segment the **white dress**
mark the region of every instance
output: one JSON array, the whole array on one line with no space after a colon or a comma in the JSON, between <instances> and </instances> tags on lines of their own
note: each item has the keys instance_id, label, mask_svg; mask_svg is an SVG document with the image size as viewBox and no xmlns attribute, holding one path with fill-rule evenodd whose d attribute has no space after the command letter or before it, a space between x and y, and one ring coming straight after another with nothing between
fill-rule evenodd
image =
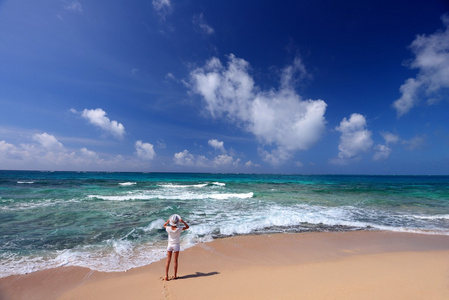
<instances>
[{"instance_id":1,"label":"white dress","mask_svg":"<svg viewBox=\"0 0 449 300\"><path fill-rule=\"evenodd\" d=\"M167 226L166 229L166 230L168 234L168 242L167 251L171 251L176 252L180 251L180 236L183 230L184 229L177 227L174 231L171 226Z\"/></svg>"}]
</instances>

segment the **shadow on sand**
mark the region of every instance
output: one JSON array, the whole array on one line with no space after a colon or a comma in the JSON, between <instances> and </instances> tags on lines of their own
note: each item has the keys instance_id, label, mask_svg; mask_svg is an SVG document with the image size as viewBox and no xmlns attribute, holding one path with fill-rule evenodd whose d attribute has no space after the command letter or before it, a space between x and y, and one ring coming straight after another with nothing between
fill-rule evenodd
<instances>
[{"instance_id":1,"label":"shadow on sand","mask_svg":"<svg viewBox=\"0 0 449 300\"><path fill-rule=\"evenodd\" d=\"M195 274L191 274L178 277L178 279L187 279L191 278L206 277L221 274L218 272L211 272L207 273L197 272Z\"/></svg>"}]
</instances>

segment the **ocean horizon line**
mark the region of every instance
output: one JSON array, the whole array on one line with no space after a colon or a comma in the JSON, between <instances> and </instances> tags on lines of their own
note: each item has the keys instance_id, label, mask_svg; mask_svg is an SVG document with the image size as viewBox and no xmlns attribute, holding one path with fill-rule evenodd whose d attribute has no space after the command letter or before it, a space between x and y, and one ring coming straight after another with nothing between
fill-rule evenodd
<instances>
[{"instance_id":1,"label":"ocean horizon line","mask_svg":"<svg viewBox=\"0 0 449 300\"><path fill-rule=\"evenodd\" d=\"M406 177L408 176L412 177L417 176L426 176L445 177L449 176L449 174L405 174L389 174L385 173L381 174L359 173L290 173L277 173L263 172L259 173L251 172L204 172L197 171L193 172L183 171L105 171L99 170L95 171L91 170L87 171L75 170L23 170L19 169L15 170L5 169L0 169L0 172L25 172L48 173L100 173L113 174L111 173L136 174L193 174L216 175L266 175L289 176L374 176L383 176L398 177L402 176Z\"/></svg>"}]
</instances>

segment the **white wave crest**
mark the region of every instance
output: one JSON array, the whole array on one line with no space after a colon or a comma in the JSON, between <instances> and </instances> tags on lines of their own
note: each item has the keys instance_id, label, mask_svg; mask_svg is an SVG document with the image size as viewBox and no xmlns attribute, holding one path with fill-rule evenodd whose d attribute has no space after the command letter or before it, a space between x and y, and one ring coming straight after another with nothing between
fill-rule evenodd
<instances>
[{"instance_id":1,"label":"white wave crest","mask_svg":"<svg viewBox=\"0 0 449 300\"><path fill-rule=\"evenodd\" d=\"M160 229L163 228L165 221L162 219L158 219L154 221L153 221L147 226L142 228L143 231L148 232L152 231L156 229Z\"/></svg>"},{"instance_id":2,"label":"white wave crest","mask_svg":"<svg viewBox=\"0 0 449 300\"><path fill-rule=\"evenodd\" d=\"M210 198L215 199L224 200L234 198L241 199L245 199L252 198L254 195L253 191L248 193L234 193L216 194L212 194L211 193Z\"/></svg>"},{"instance_id":3,"label":"white wave crest","mask_svg":"<svg viewBox=\"0 0 449 300\"><path fill-rule=\"evenodd\" d=\"M209 184L205 183L203 183L201 184L184 185L178 184L164 184L158 185L161 187L171 189L175 189L180 188L178 189L195 188L202 188L207 186Z\"/></svg>"},{"instance_id":4,"label":"white wave crest","mask_svg":"<svg viewBox=\"0 0 449 300\"><path fill-rule=\"evenodd\" d=\"M413 215L414 218L425 220L449 220L449 214L445 214L447 215L432 215L428 216L418 215Z\"/></svg>"},{"instance_id":5,"label":"white wave crest","mask_svg":"<svg viewBox=\"0 0 449 300\"><path fill-rule=\"evenodd\" d=\"M82 202L78 199L63 200L53 199L44 199L42 200L36 201L34 202L14 203L14 201L10 201L11 203L6 206L1 206L0 208L1 210L10 211L19 211L23 210L40 208L60 205L64 205Z\"/></svg>"},{"instance_id":6,"label":"white wave crest","mask_svg":"<svg viewBox=\"0 0 449 300\"><path fill-rule=\"evenodd\" d=\"M176 184L172 183L164 184L160 184L159 187L171 189L175 189L180 188L178 189L195 188L204 188L210 186L215 186L222 187L226 186L226 184L221 182L210 182L212 183L208 183L188 184Z\"/></svg>"},{"instance_id":7,"label":"white wave crest","mask_svg":"<svg viewBox=\"0 0 449 300\"><path fill-rule=\"evenodd\" d=\"M449 231L443 228L426 228L413 225L406 227L402 224L403 216L390 215L384 214L379 215L377 211L369 211L351 206L335 207L313 206L301 204L302 205L290 206L270 205L263 207L257 207L239 210L230 208L225 213L221 213L215 209L206 212L207 220L202 221L203 216L198 214L198 221L199 225L193 226L191 230L194 234L200 237L207 236L212 236L218 234L228 236L253 233L257 231L264 232L276 227L279 230L295 227L307 229L307 226L318 227L330 227L344 226L352 228L385 230L399 232L411 232L425 234L430 234L449 235ZM380 220L385 220L392 225L386 225ZM195 214L191 217L195 220ZM358 216L366 216L361 219Z\"/></svg>"},{"instance_id":8,"label":"white wave crest","mask_svg":"<svg viewBox=\"0 0 449 300\"><path fill-rule=\"evenodd\" d=\"M137 184L137 182L125 182L121 183L118 183L119 186L132 186Z\"/></svg>"},{"instance_id":9,"label":"white wave crest","mask_svg":"<svg viewBox=\"0 0 449 300\"><path fill-rule=\"evenodd\" d=\"M141 191L136 193L129 193L121 195L88 195L88 198L112 201L121 201L144 200L158 199L161 200L198 200L213 199L217 200L238 199L246 199L254 197L254 192L244 193L197 193L193 192L171 193L149 192L150 191L143 192Z\"/></svg>"}]
</instances>

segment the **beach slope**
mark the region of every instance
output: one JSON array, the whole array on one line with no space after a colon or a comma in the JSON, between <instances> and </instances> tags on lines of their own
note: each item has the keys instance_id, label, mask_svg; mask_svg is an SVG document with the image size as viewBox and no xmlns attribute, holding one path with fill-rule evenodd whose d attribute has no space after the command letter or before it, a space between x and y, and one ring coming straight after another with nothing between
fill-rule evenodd
<instances>
[{"instance_id":1,"label":"beach slope","mask_svg":"<svg viewBox=\"0 0 449 300\"><path fill-rule=\"evenodd\" d=\"M144 267L118 273L103 273L81 268L60 268L0 279L0 299L16 299L292 299L449 299L449 236L443 236L370 231L364 232L310 233L241 236L216 240L187 249L180 254L179 280L162 281L165 261L161 261Z\"/></svg>"}]
</instances>

